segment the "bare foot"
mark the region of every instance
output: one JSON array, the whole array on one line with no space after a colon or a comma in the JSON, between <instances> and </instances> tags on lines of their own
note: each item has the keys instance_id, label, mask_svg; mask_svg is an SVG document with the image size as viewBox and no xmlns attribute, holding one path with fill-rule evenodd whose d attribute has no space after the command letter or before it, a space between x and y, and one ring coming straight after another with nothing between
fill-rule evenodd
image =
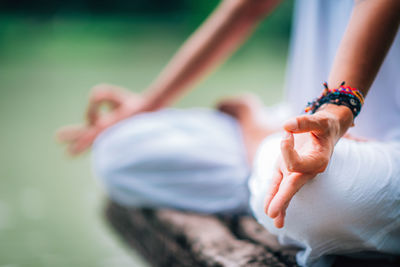
<instances>
[{"instance_id":1,"label":"bare foot","mask_svg":"<svg viewBox=\"0 0 400 267\"><path fill-rule=\"evenodd\" d=\"M219 102L217 106L218 110L230 115L237 119L240 125L245 145L247 150L249 162L251 165L258 147L264 139L266 137L276 131L268 126L263 118L264 113L263 109L263 105L259 99L256 96L248 94L248 95L225 99Z\"/></svg>"}]
</instances>

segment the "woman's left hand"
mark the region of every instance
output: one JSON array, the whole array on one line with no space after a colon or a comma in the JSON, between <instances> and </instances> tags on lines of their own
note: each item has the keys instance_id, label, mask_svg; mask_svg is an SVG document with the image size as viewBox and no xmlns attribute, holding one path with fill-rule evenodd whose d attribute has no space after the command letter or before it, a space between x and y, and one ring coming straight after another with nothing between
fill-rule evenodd
<instances>
[{"instance_id":1,"label":"woman's left hand","mask_svg":"<svg viewBox=\"0 0 400 267\"><path fill-rule=\"evenodd\" d=\"M285 123L284 128L287 134L281 142L281 155L276 164L271 185L267 193L265 200L265 213L270 217L274 219L274 223L277 228L283 228L286 210L292 198L301 188L305 184L319 173L323 172L328 165L336 143L352 124L353 118L351 111L347 107L328 104L312 115L305 115L297 117Z\"/></svg>"}]
</instances>

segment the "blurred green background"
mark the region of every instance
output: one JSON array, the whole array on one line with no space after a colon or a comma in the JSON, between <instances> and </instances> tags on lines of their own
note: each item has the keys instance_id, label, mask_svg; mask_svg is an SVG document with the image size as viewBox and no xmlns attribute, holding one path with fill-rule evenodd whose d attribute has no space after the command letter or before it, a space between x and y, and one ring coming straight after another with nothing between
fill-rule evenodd
<instances>
[{"instance_id":1,"label":"blurred green background","mask_svg":"<svg viewBox=\"0 0 400 267\"><path fill-rule=\"evenodd\" d=\"M145 89L191 32L202 22L219 1L163 0L119 1L0 1L0 166L0 266L147 266L143 259L124 247L102 218L102 209L105 197L101 187L91 174L89 153L77 159L71 159L64 154L63 147L54 142L54 131L61 126L82 121L89 90L93 85L103 82L124 86L138 92ZM176 105L180 107L211 106L221 97L248 91L260 94L267 105L281 99L290 26L292 1L286 1L259 28L250 40L222 67Z\"/></svg>"}]
</instances>

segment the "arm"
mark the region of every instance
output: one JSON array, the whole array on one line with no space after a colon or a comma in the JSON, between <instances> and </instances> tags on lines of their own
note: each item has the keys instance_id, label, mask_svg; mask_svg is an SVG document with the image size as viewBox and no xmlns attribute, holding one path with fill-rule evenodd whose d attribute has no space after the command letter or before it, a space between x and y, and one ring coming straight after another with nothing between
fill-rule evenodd
<instances>
[{"instance_id":1,"label":"arm","mask_svg":"<svg viewBox=\"0 0 400 267\"><path fill-rule=\"evenodd\" d=\"M186 41L155 80L142 95L142 101L135 103L121 115L116 117L112 120L102 123L106 128L120 120L138 113L146 111L153 111L165 107L173 102L193 85L216 67L224 62L250 35L258 24L281 0L223 0L217 8L192 36ZM87 113L87 117L89 124L95 124L97 111L102 101L90 101Z\"/></svg>"},{"instance_id":2,"label":"arm","mask_svg":"<svg viewBox=\"0 0 400 267\"><path fill-rule=\"evenodd\" d=\"M322 107L313 115L300 116L289 121L284 125L287 135L282 141L281 146L282 156L278 161L274 175L273 185L267 194L265 204L265 212L274 220L277 227L283 227L285 214L290 201L297 191L308 181L313 178L319 173L324 171L330 160L335 145L353 123L353 115L348 107L328 104ZM349 85L358 89L366 95L394 39L400 24L400 1L396 0L360 0L355 2L355 6L349 23L337 53L329 78L329 84L333 87L338 87L343 80Z\"/></svg>"},{"instance_id":3,"label":"arm","mask_svg":"<svg viewBox=\"0 0 400 267\"><path fill-rule=\"evenodd\" d=\"M373 82L394 39L398 30L400 22L400 1L396 0L381 0L377 1L367 0L356 0L352 16L346 31L340 45L327 83L333 87L338 87L343 80L347 84L360 90L365 96Z\"/></svg>"},{"instance_id":4,"label":"arm","mask_svg":"<svg viewBox=\"0 0 400 267\"><path fill-rule=\"evenodd\" d=\"M399 28L400 22L400 1L396 0L381 0L377 1L369 0L356 0L353 12L347 28L337 52L332 69L329 76L328 83L332 88L338 87L343 80L349 85L358 89L366 96L377 74L394 39ZM343 106L327 105L328 112L333 114L339 121L340 126L335 138L335 143L344 135L353 122L352 114Z\"/></svg>"},{"instance_id":5,"label":"arm","mask_svg":"<svg viewBox=\"0 0 400 267\"><path fill-rule=\"evenodd\" d=\"M280 0L224 0L199 29L190 37L144 94L145 103L145 110L155 110L166 106L171 103L186 90L223 62L247 39L261 19L273 9Z\"/></svg>"},{"instance_id":6,"label":"arm","mask_svg":"<svg viewBox=\"0 0 400 267\"><path fill-rule=\"evenodd\" d=\"M190 37L157 78L142 95L133 95L129 96L129 92L124 92L118 87L107 85L100 85L93 88L89 101L87 112L87 125L62 128L58 133L58 140L68 143L69 154L78 154L90 147L97 135L107 128L124 119L138 113L157 110L170 104L186 90L193 85L232 54L249 36L260 21L278 4L281 0L224 0L196 32ZM99 116L99 107L105 103L109 103L114 109L107 115Z\"/></svg>"},{"instance_id":7,"label":"arm","mask_svg":"<svg viewBox=\"0 0 400 267\"><path fill-rule=\"evenodd\" d=\"M366 96L377 74L394 39L399 28L400 22L400 1L396 0L381 0L377 1L367 0L356 0L352 16L346 31L340 45L327 83L334 88L339 86L342 81L346 81L347 84L358 89ZM341 111L337 113L340 124L340 129L335 139L341 138L352 124L353 120L352 116L345 107L332 105L331 109Z\"/></svg>"}]
</instances>

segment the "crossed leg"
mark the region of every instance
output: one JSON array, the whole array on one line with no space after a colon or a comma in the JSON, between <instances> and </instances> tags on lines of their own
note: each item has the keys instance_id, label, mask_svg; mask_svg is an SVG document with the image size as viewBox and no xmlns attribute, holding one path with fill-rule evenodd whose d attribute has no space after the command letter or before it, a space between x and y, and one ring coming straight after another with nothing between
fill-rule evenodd
<instances>
[{"instance_id":1,"label":"crossed leg","mask_svg":"<svg viewBox=\"0 0 400 267\"><path fill-rule=\"evenodd\" d=\"M336 246L328 248L330 253L342 253L356 247L362 250L370 249L393 253L400 253L397 246L400 234L398 186L400 170L400 148L394 149L393 144L370 142L358 142L342 139L337 145L330 166L325 173L303 188L297 195L289 209L287 223L284 229L275 229L271 220L265 215L263 206L266 189L275 157L280 153L279 136L267 137L276 131L265 123L263 106L257 99L251 96L223 100L218 106L219 110L231 115L238 121L250 162L256 160L251 181L254 186L250 190L253 213L262 225L282 239L292 236L291 241L306 240L305 250L302 255L302 262L313 261L326 252L317 249L322 245L325 250L327 239ZM237 127L229 124L233 121L226 118L205 117L199 124L200 114L177 113L168 111L150 114L138 121L134 116L107 133L95 145L93 155L95 173L104 180L107 189L112 197L124 204L136 206L170 207L209 213L242 211L248 207L248 194L247 185L248 170L236 131ZM183 123L196 126L188 129L180 127ZM258 149L259 156L255 159L255 154Z\"/></svg>"},{"instance_id":2,"label":"crossed leg","mask_svg":"<svg viewBox=\"0 0 400 267\"><path fill-rule=\"evenodd\" d=\"M298 255L298 262L305 264L315 263L326 254L344 254L356 251L365 251L394 254L400 253L398 245L400 240L399 199L398 185L400 170L400 147L398 142L389 143L364 140L347 135L342 138L336 146L330 163L326 171L320 174L297 193L288 210L287 223L283 229L277 229L270 218L264 212L264 200L267 189L271 181L272 170L275 162L280 153L280 135L268 136L277 131L267 125L261 120L263 111L262 105L253 97L243 97L223 101L219 106L220 110L235 117L239 122L250 161L254 161L250 182L251 200L252 210L257 220L270 232L278 236L281 243L287 245L294 245L304 248ZM255 159L256 150L258 154Z\"/></svg>"}]
</instances>

